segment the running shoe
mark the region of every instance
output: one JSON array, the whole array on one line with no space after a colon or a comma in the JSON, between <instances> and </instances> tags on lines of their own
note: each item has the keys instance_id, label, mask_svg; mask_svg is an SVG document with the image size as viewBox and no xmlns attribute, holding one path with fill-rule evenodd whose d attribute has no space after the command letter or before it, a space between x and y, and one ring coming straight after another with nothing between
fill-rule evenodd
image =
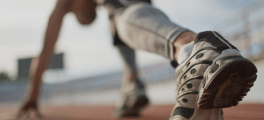
<instances>
[{"instance_id":1,"label":"running shoe","mask_svg":"<svg viewBox=\"0 0 264 120\"><path fill-rule=\"evenodd\" d=\"M197 119L206 120L212 120L209 118L213 118L215 120L222 120L222 118L221 109L199 109L197 105L198 96L200 84L204 77L204 72L206 71L207 67L209 67L213 60L213 59L219 55L219 53L215 54L213 53L215 52L210 49L205 49L208 48L203 46L205 42L201 43L196 43L192 52L191 56L177 67L175 72L177 76L176 83L177 81L177 90L176 103L171 114L171 116L169 120L187 120L195 118ZM205 57L208 56L206 59L202 57Z\"/></svg>"},{"instance_id":2,"label":"running shoe","mask_svg":"<svg viewBox=\"0 0 264 120\"><path fill-rule=\"evenodd\" d=\"M247 59L241 56L237 48L231 44L215 31L207 31L198 34L194 42L194 47L190 56L182 63L176 68L177 80L177 89L176 104L171 114L170 120L186 120L194 118L199 119L223 119L222 113L223 113L221 109L210 109L213 108L223 108L227 107L236 106L242 99L253 85L254 81L256 80L256 76L257 70L254 64ZM208 110L199 109L201 108L207 109Z\"/></svg>"},{"instance_id":3,"label":"running shoe","mask_svg":"<svg viewBox=\"0 0 264 120\"><path fill-rule=\"evenodd\" d=\"M206 109L207 108L223 108L227 107L236 106L248 92L253 85L257 77L256 72L257 74L257 69L255 65L249 60L243 57L240 53L238 49L231 44L229 42L216 32L212 31L200 33L195 41L196 45L193 51L193 57L187 60L186 62L192 65L197 64L197 61L211 63L205 72L199 90L198 107ZM189 68L193 70L200 70L198 69ZM197 59L192 62L193 58Z\"/></svg>"},{"instance_id":4,"label":"running shoe","mask_svg":"<svg viewBox=\"0 0 264 120\"><path fill-rule=\"evenodd\" d=\"M115 117L119 118L130 117L138 117L140 116L140 112L148 105L149 101L147 97L145 92L145 88L142 82L138 80L136 80L134 81L129 83L122 86L121 90L122 96L122 98L120 102L118 102L117 107L117 108L114 112Z\"/></svg>"}]
</instances>

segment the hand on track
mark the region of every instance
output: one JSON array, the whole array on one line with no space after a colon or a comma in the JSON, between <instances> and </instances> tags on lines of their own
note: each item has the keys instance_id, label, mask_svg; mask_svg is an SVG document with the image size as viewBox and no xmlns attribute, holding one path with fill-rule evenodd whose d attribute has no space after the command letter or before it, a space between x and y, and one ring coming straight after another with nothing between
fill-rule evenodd
<instances>
[{"instance_id":1,"label":"hand on track","mask_svg":"<svg viewBox=\"0 0 264 120\"><path fill-rule=\"evenodd\" d=\"M20 119L28 118L32 117L39 118L43 118L43 117L39 111L38 108L37 101L31 100L26 100L22 105L16 117Z\"/></svg>"}]
</instances>

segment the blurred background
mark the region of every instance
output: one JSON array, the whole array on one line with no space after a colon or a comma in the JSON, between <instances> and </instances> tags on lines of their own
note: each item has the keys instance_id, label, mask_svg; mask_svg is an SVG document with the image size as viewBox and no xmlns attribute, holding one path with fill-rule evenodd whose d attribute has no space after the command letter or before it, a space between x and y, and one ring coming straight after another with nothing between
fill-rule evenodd
<instances>
[{"instance_id":1,"label":"blurred background","mask_svg":"<svg viewBox=\"0 0 264 120\"><path fill-rule=\"evenodd\" d=\"M102 7L97 7L97 19L90 25L84 26L79 24L73 13L68 13L64 19L58 42L55 49L55 53L48 69L43 76L43 83L41 98L41 105L95 104L114 104L119 97L119 88L121 83L122 65L121 59L116 48L112 44L107 10ZM264 94L261 93L262 89L264 74L264 64L263 60L264 56L264 1L260 0L198 0L188 0L184 1L180 0L153 0L153 5L168 15L172 21L195 32L199 32L207 30L216 30L237 46L244 56L248 58L254 62L258 68L258 78L254 86L245 98L243 102L248 103L263 103L264 99ZM1 58L0 63L0 106L18 106L20 101L26 90L27 79L29 67L32 58L38 56L41 50L48 19L55 4L56 0L0 0L0 54ZM140 77L147 85L147 92L153 104L174 104L176 93L176 86L174 70L170 65L169 60L154 54L138 50L136 55L136 59L139 69Z\"/></svg>"}]
</instances>

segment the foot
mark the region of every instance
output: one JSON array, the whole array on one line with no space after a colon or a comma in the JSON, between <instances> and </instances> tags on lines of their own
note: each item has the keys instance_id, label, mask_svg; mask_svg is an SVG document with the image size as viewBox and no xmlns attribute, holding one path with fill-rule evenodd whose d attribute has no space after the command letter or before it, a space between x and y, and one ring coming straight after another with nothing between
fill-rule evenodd
<instances>
[{"instance_id":1,"label":"foot","mask_svg":"<svg viewBox=\"0 0 264 120\"><path fill-rule=\"evenodd\" d=\"M199 95L198 96L200 84L204 76L203 75L206 70L206 68L210 66L210 64L206 62L201 62L198 57L193 56L193 53L191 57L190 57L178 66L176 70L177 80L177 89L176 104L172 111L171 116L169 120L222 120L222 117L223 118L221 113L222 109L199 109L197 105L197 102ZM188 63L189 58L190 60L191 58L192 62L193 63Z\"/></svg>"},{"instance_id":2,"label":"foot","mask_svg":"<svg viewBox=\"0 0 264 120\"><path fill-rule=\"evenodd\" d=\"M198 34L194 42L194 47L190 57L186 60L178 67L177 71L179 76L178 80L182 85L182 82L187 82L193 79L200 78L201 80L201 84L199 90L198 104L198 108L221 108L235 106L238 104L247 93L253 85L253 83L256 79L256 74L257 70L254 64L247 59L241 56L239 52L236 47L235 47L217 33L213 31L206 31Z\"/></svg>"},{"instance_id":3,"label":"foot","mask_svg":"<svg viewBox=\"0 0 264 120\"><path fill-rule=\"evenodd\" d=\"M186 62L186 64L190 64L192 66L197 63L205 63L211 65L203 68L198 68L192 67L191 73L195 71L200 71L200 69L206 69L199 89L198 108L223 108L227 107L236 106L242 99L247 93L253 85L253 84L257 77L256 72L257 74L257 69L253 63L247 59L243 57L237 49L231 44L221 36L217 33L212 31L213 32L204 32L199 34L196 39L196 43L191 56Z\"/></svg>"},{"instance_id":4,"label":"foot","mask_svg":"<svg viewBox=\"0 0 264 120\"><path fill-rule=\"evenodd\" d=\"M123 86L122 86L121 90L122 94L122 98L120 102L119 102L115 111L114 110L114 114L117 118L132 117L136 117L140 116L140 111L141 113L142 109L148 105L149 101L147 97L145 92L145 88L143 84L138 80L135 80Z\"/></svg>"},{"instance_id":5,"label":"foot","mask_svg":"<svg viewBox=\"0 0 264 120\"><path fill-rule=\"evenodd\" d=\"M177 99L176 104L171 115L170 120L191 120L200 119L204 120L215 119L223 119L222 113L223 113L221 108L235 106L242 97L246 95L256 78L256 74L257 70L253 63L246 59L241 56L238 50L221 36L217 33L212 31L206 31L198 34L194 42L194 47L190 56L182 63L177 67L176 72L178 76L177 81L178 90L177 95ZM201 108L215 108L213 109L199 109Z\"/></svg>"}]
</instances>

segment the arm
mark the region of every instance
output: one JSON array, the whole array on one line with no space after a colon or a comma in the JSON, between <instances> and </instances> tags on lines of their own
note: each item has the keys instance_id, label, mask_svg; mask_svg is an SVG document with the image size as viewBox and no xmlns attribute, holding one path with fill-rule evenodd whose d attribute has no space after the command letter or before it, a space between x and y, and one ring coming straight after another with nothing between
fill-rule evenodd
<instances>
[{"instance_id":1,"label":"arm","mask_svg":"<svg viewBox=\"0 0 264 120\"><path fill-rule=\"evenodd\" d=\"M72 4L72 0L58 0L56 6L49 19L44 41L42 51L39 57L34 59L31 64L30 71L30 75L28 85L28 90L26 95L25 102L22 106L22 107L18 115L18 117L22 117L21 115L27 113L25 114L29 114L26 112L30 109L35 109L38 115L37 108L37 103L40 89L41 85L41 81L42 75L47 66L52 55L55 44L57 40L58 36L61 26L63 18L66 13L70 12Z\"/></svg>"},{"instance_id":2,"label":"arm","mask_svg":"<svg viewBox=\"0 0 264 120\"><path fill-rule=\"evenodd\" d=\"M29 93L30 94L28 94L31 99L37 100L41 83L41 79L42 75L48 64L51 56L53 52L54 47L58 37L62 22L64 15L70 10L71 6L70 7L71 0L59 0L56 6L49 19L44 41L42 51L39 57L33 60L32 64L31 65L30 72Z\"/></svg>"}]
</instances>

